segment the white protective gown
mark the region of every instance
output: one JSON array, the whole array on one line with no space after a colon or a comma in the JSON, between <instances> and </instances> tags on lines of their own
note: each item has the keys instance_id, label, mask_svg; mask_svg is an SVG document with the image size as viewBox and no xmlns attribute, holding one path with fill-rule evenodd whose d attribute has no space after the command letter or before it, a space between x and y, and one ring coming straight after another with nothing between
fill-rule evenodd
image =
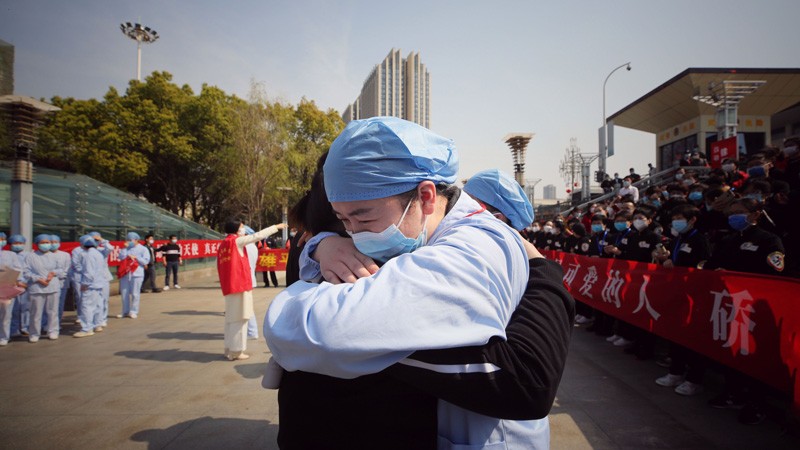
<instances>
[{"instance_id":1,"label":"white protective gown","mask_svg":"<svg viewBox=\"0 0 800 450\"><path fill-rule=\"evenodd\" d=\"M505 336L505 328L526 287L529 271L528 260L520 235L487 212L475 214L481 208L472 198L462 193L452 210L447 214L423 247L390 260L374 275L350 284L341 284L296 282L274 299L265 317L264 334L275 359L285 370L314 372L341 378L352 378L381 371L418 350L450 348L485 344L492 336ZM474 413L439 400L438 414L439 448L480 449L498 448L513 449L547 448L549 444L549 428L547 419L524 421L503 420ZM306 265L315 265L304 251L301 264L305 276L315 276Z\"/></svg>"}]
</instances>

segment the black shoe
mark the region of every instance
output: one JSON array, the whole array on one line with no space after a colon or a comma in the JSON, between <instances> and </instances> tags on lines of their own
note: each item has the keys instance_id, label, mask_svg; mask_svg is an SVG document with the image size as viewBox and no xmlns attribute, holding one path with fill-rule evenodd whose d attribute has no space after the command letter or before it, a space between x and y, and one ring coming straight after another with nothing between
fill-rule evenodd
<instances>
[{"instance_id":1,"label":"black shoe","mask_svg":"<svg viewBox=\"0 0 800 450\"><path fill-rule=\"evenodd\" d=\"M751 425L755 425L759 424L765 420L766 414L760 410L758 406L751 404L747 404L741 411L738 416L738 421L743 424Z\"/></svg>"},{"instance_id":2,"label":"black shoe","mask_svg":"<svg viewBox=\"0 0 800 450\"><path fill-rule=\"evenodd\" d=\"M162 291L162 289L156 289L151 292L155 293L161 293Z\"/></svg>"},{"instance_id":3,"label":"black shoe","mask_svg":"<svg viewBox=\"0 0 800 450\"><path fill-rule=\"evenodd\" d=\"M668 368L672 365L672 361L670 357L661 357L656 360L656 365L660 366L661 367Z\"/></svg>"},{"instance_id":4,"label":"black shoe","mask_svg":"<svg viewBox=\"0 0 800 450\"><path fill-rule=\"evenodd\" d=\"M730 394L724 393L713 398L708 401L709 406L719 409L741 409L745 406L744 402Z\"/></svg>"}]
</instances>

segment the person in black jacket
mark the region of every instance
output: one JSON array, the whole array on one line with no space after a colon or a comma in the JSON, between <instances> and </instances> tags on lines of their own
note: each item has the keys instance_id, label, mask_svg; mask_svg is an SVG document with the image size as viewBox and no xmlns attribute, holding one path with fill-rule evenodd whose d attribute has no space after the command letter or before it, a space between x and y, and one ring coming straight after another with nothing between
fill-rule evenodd
<instances>
[{"instance_id":1,"label":"person in black jacket","mask_svg":"<svg viewBox=\"0 0 800 450\"><path fill-rule=\"evenodd\" d=\"M436 402L438 398L484 415L513 420L539 419L547 415L553 402L565 363L574 314L574 301L562 284L563 273L559 265L543 258L530 259L530 276L526 293L513 314L506 330L507 339L494 338L484 346L417 352L409 358L430 364L492 364L500 369L491 373L441 373L421 367L399 364L379 373L346 380L303 372L285 372L278 393L280 424L278 440L280 448L374 448L379 441L381 448L436 448ZM346 237L341 221L336 219L321 187L321 169L310 190L291 211L298 224L313 235L321 231L334 231ZM287 273L299 262L290 254ZM330 414L330 405L336 404L336 414Z\"/></svg>"},{"instance_id":2,"label":"person in black jacket","mask_svg":"<svg viewBox=\"0 0 800 450\"><path fill-rule=\"evenodd\" d=\"M181 257L181 249L176 235L169 235L169 242L158 248L157 251L162 253L164 258L165 274L165 286L164 290L168 290L170 287L170 275L172 273L173 287L177 289L181 288L178 282L178 270L180 265L183 265L183 261Z\"/></svg>"},{"instance_id":3,"label":"person in black jacket","mask_svg":"<svg viewBox=\"0 0 800 450\"><path fill-rule=\"evenodd\" d=\"M674 208L671 212L671 228L674 238L668 244L667 249L663 248L657 249L653 255L654 259L665 267L703 267L711 254L710 245L707 236L695 228L700 212L698 208L687 204L683 204ZM674 387L674 391L680 395L691 396L699 394L703 391L703 380L708 363L706 358L684 347L671 343L669 351L671 362L668 374L655 380L657 384L666 387ZM684 371L686 375L684 380Z\"/></svg>"}]
</instances>

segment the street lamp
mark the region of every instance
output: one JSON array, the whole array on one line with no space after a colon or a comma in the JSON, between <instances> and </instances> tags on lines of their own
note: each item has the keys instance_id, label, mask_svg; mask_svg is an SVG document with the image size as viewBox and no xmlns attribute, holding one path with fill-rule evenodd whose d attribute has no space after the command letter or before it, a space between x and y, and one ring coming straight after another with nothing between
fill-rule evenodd
<instances>
[{"instance_id":1,"label":"street lamp","mask_svg":"<svg viewBox=\"0 0 800 450\"><path fill-rule=\"evenodd\" d=\"M285 246L288 239L288 198L289 192L293 190L291 187L281 186L277 187L277 189L283 192L282 213L282 223L287 226L282 230L282 234L283 244Z\"/></svg>"},{"instance_id":2,"label":"street lamp","mask_svg":"<svg viewBox=\"0 0 800 450\"><path fill-rule=\"evenodd\" d=\"M606 112L606 84L611 75L621 68L626 67L629 72L631 69L630 62L621 65L612 70L606 78L603 85L603 133L602 142L600 143L599 158L599 170L602 177L606 172L606 162L608 147L608 128Z\"/></svg>"},{"instance_id":3,"label":"street lamp","mask_svg":"<svg viewBox=\"0 0 800 450\"><path fill-rule=\"evenodd\" d=\"M154 30L148 27L145 27L138 23L125 22L127 23L120 24L121 31L128 37L137 42L137 80L141 82L141 43L152 43L159 39L158 33Z\"/></svg>"}]
</instances>

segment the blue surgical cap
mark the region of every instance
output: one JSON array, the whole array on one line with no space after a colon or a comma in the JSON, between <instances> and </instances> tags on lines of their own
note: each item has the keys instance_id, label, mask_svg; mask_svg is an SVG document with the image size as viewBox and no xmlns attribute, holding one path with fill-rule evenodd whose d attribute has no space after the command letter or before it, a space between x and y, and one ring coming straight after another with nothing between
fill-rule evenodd
<instances>
[{"instance_id":1,"label":"blue surgical cap","mask_svg":"<svg viewBox=\"0 0 800 450\"><path fill-rule=\"evenodd\" d=\"M244 227L245 233L246 235L250 235L255 234L255 231L250 227L246 225Z\"/></svg>"},{"instance_id":2,"label":"blue surgical cap","mask_svg":"<svg viewBox=\"0 0 800 450\"><path fill-rule=\"evenodd\" d=\"M50 238L51 242L61 242L61 240L60 236L53 234L54 235L50 235Z\"/></svg>"},{"instance_id":3,"label":"blue surgical cap","mask_svg":"<svg viewBox=\"0 0 800 450\"><path fill-rule=\"evenodd\" d=\"M126 240L128 241L135 240L141 240L141 237L135 232L128 232L126 236Z\"/></svg>"},{"instance_id":4,"label":"blue surgical cap","mask_svg":"<svg viewBox=\"0 0 800 450\"><path fill-rule=\"evenodd\" d=\"M13 234L8 238L8 242L11 244L18 243L24 243L26 242L26 238L20 234Z\"/></svg>"},{"instance_id":5,"label":"blue surgical cap","mask_svg":"<svg viewBox=\"0 0 800 450\"><path fill-rule=\"evenodd\" d=\"M45 240L50 240L50 235L48 234L38 234L34 239L34 243L38 244L40 241Z\"/></svg>"},{"instance_id":6,"label":"blue surgical cap","mask_svg":"<svg viewBox=\"0 0 800 450\"><path fill-rule=\"evenodd\" d=\"M7 238L7 236L5 232L0 232L0 238Z\"/></svg>"},{"instance_id":7,"label":"blue surgical cap","mask_svg":"<svg viewBox=\"0 0 800 450\"><path fill-rule=\"evenodd\" d=\"M80 237L79 240L80 244L85 247L87 246L91 247L95 247L96 243L94 237L90 235L92 234L88 234Z\"/></svg>"},{"instance_id":8,"label":"blue surgical cap","mask_svg":"<svg viewBox=\"0 0 800 450\"><path fill-rule=\"evenodd\" d=\"M442 137L415 123L393 117L376 117L367 119L351 121L332 144L323 168L325 188L329 202L344 202L385 198L412 190L422 181L451 184L455 182L458 170L458 155L452 140Z\"/></svg>"},{"instance_id":9,"label":"blue surgical cap","mask_svg":"<svg viewBox=\"0 0 800 450\"><path fill-rule=\"evenodd\" d=\"M95 238L102 235L99 232L95 231L92 232L88 233L88 236L92 236L90 237Z\"/></svg>"},{"instance_id":10,"label":"blue surgical cap","mask_svg":"<svg viewBox=\"0 0 800 450\"><path fill-rule=\"evenodd\" d=\"M498 210L509 219L513 228L521 230L529 226L534 221L534 213L533 208L524 191L517 181L508 174L496 169L492 169L479 172L469 179L462 189L468 194L486 204L490 205Z\"/></svg>"}]
</instances>

